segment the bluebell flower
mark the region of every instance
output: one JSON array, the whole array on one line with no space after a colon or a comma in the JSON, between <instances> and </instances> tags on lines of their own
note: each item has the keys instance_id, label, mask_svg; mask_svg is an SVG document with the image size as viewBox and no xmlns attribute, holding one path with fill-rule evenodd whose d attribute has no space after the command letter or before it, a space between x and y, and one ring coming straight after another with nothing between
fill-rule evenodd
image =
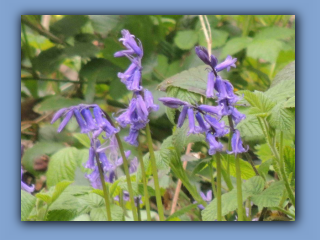
<instances>
[{"instance_id":1,"label":"bluebell flower","mask_svg":"<svg viewBox=\"0 0 320 240\"><path fill-rule=\"evenodd\" d=\"M165 106L172 108L179 108L181 106L187 106L191 107L191 106L188 102L182 101L176 98L168 97L162 97L157 100L161 101Z\"/></svg>"},{"instance_id":2,"label":"bluebell flower","mask_svg":"<svg viewBox=\"0 0 320 240\"><path fill-rule=\"evenodd\" d=\"M231 143L232 151L226 151L230 154L233 154L237 155L238 153L247 152L249 148L248 145L246 150L243 146L243 145L240 134L239 130L235 129L232 138Z\"/></svg>"},{"instance_id":3,"label":"bluebell flower","mask_svg":"<svg viewBox=\"0 0 320 240\"><path fill-rule=\"evenodd\" d=\"M129 173L131 174L136 172L138 168L139 163L137 157L136 157L132 159L130 163L129 169Z\"/></svg>"},{"instance_id":4,"label":"bluebell flower","mask_svg":"<svg viewBox=\"0 0 320 240\"><path fill-rule=\"evenodd\" d=\"M139 41L139 46L137 43L135 39L135 36L131 34L128 30L124 29L120 32L122 33L122 38L119 39L127 49L128 50L123 50L115 53L114 56L116 57L120 57L135 54L141 57L143 56L143 51L141 43Z\"/></svg>"},{"instance_id":5,"label":"bluebell flower","mask_svg":"<svg viewBox=\"0 0 320 240\"><path fill-rule=\"evenodd\" d=\"M215 79L214 73L211 70L208 74L207 86L206 95L209 98L213 98L215 95L214 91Z\"/></svg>"},{"instance_id":6,"label":"bluebell flower","mask_svg":"<svg viewBox=\"0 0 320 240\"><path fill-rule=\"evenodd\" d=\"M231 109L231 114L232 118L235 123L235 126L241 121L246 118L246 115L241 113L234 107L230 107Z\"/></svg>"},{"instance_id":7,"label":"bluebell flower","mask_svg":"<svg viewBox=\"0 0 320 240\"><path fill-rule=\"evenodd\" d=\"M197 108L204 112L209 113L215 115L219 117L220 116L222 116L222 107L220 105L216 106L204 105L199 105Z\"/></svg>"},{"instance_id":8,"label":"bluebell flower","mask_svg":"<svg viewBox=\"0 0 320 240\"><path fill-rule=\"evenodd\" d=\"M231 67L237 68L236 67L235 63L237 60L237 58L232 58L229 54L226 59L221 63L217 65L215 69L216 69L217 72L221 71L225 69L227 69L227 71L229 71Z\"/></svg>"},{"instance_id":9,"label":"bluebell flower","mask_svg":"<svg viewBox=\"0 0 320 240\"><path fill-rule=\"evenodd\" d=\"M125 141L130 144L134 146L138 147L139 143L138 140L139 130L138 130L133 127L131 127L129 133L129 135L125 137L124 138Z\"/></svg>"},{"instance_id":10,"label":"bluebell flower","mask_svg":"<svg viewBox=\"0 0 320 240\"><path fill-rule=\"evenodd\" d=\"M28 186L30 185L28 185L22 181L23 174L23 170L21 166L21 189L29 193L32 193L35 189L34 185Z\"/></svg>"},{"instance_id":11,"label":"bluebell flower","mask_svg":"<svg viewBox=\"0 0 320 240\"><path fill-rule=\"evenodd\" d=\"M181 128L185 120L188 110L189 107L187 106L183 106L183 107L179 116L178 120L177 127Z\"/></svg>"},{"instance_id":12,"label":"bluebell flower","mask_svg":"<svg viewBox=\"0 0 320 240\"><path fill-rule=\"evenodd\" d=\"M73 111L69 111L66 115L65 117L60 124L57 131L58 132L60 133L71 119L73 115Z\"/></svg>"},{"instance_id":13,"label":"bluebell flower","mask_svg":"<svg viewBox=\"0 0 320 240\"><path fill-rule=\"evenodd\" d=\"M197 126L196 126L194 118L194 113L192 108L188 108L187 114L188 114L189 125L189 129L188 134L196 134L200 132L200 128Z\"/></svg>"},{"instance_id":14,"label":"bluebell flower","mask_svg":"<svg viewBox=\"0 0 320 240\"><path fill-rule=\"evenodd\" d=\"M212 190L210 190L205 194L202 192L200 192L200 195L203 200L208 204L212 201ZM200 205L199 203L198 208L202 210L206 208L201 204ZM196 201L193 203L197 203Z\"/></svg>"},{"instance_id":15,"label":"bluebell flower","mask_svg":"<svg viewBox=\"0 0 320 240\"><path fill-rule=\"evenodd\" d=\"M144 91L144 98L145 104L147 108L148 112L157 111L159 110L159 106L155 104L154 105L154 101L151 91L150 91L146 89Z\"/></svg>"},{"instance_id":16,"label":"bluebell flower","mask_svg":"<svg viewBox=\"0 0 320 240\"><path fill-rule=\"evenodd\" d=\"M228 133L229 131L229 129L225 127L225 123L222 121L220 122L215 118L211 116L206 114L204 117L208 124L214 129L214 133L212 134L216 137L221 137Z\"/></svg>"},{"instance_id":17,"label":"bluebell flower","mask_svg":"<svg viewBox=\"0 0 320 240\"><path fill-rule=\"evenodd\" d=\"M203 132L207 132L209 129L209 127L207 123L205 122L204 121L202 117L202 113L201 115L200 112L197 112L195 116L201 130L199 131Z\"/></svg>"},{"instance_id":18,"label":"bluebell flower","mask_svg":"<svg viewBox=\"0 0 320 240\"><path fill-rule=\"evenodd\" d=\"M208 150L209 155L213 155L217 152L221 152L223 148L223 145L219 142L218 142L214 136L214 135L209 132L206 135L206 140L209 145L209 152Z\"/></svg>"}]
</instances>

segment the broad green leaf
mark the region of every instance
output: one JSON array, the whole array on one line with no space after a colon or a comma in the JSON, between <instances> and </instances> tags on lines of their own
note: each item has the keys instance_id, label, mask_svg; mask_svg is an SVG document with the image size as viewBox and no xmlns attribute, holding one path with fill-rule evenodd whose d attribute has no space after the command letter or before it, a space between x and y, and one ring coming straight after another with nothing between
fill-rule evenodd
<instances>
[{"instance_id":1,"label":"broad green leaf","mask_svg":"<svg viewBox=\"0 0 320 240\"><path fill-rule=\"evenodd\" d=\"M67 98L60 96L51 96L46 98L45 99L45 100L35 106L35 111L42 113L42 112L49 111L55 111L60 109L80 104L81 103L83 103L83 100L76 98Z\"/></svg>"},{"instance_id":2,"label":"broad green leaf","mask_svg":"<svg viewBox=\"0 0 320 240\"><path fill-rule=\"evenodd\" d=\"M82 215L81 215L73 219L72 221L91 221L90 216L88 214L84 214Z\"/></svg>"},{"instance_id":3,"label":"broad green leaf","mask_svg":"<svg viewBox=\"0 0 320 240\"><path fill-rule=\"evenodd\" d=\"M284 132L285 133L292 133L294 132L295 116L295 112L290 109L286 108L284 108L283 103L279 103L272 109L269 121L270 125L277 129ZM279 83L278 87L280 85Z\"/></svg>"},{"instance_id":4,"label":"broad green leaf","mask_svg":"<svg viewBox=\"0 0 320 240\"><path fill-rule=\"evenodd\" d=\"M293 29L282 27L273 26L271 27L267 27L262 29L255 35L254 39L273 39L286 40L294 36L295 34L295 30Z\"/></svg>"},{"instance_id":5,"label":"broad green leaf","mask_svg":"<svg viewBox=\"0 0 320 240\"><path fill-rule=\"evenodd\" d=\"M32 195L23 190L21 190L21 221L26 221L32 210L35 206L36 200L36 198Z\"/></svg>"},{"instance_id":6,"label":"broad green leaf","mask_svg":"<svg viewBox=\"0 0 320 240\"><path fill-rule=\"evenodd\" d=\"M278 56L280 51L281 51L283 44L282 42L274 39L254 39L253 41L248 44L247 51L247 55L250 57L257 59L261 59L272 63L276 62Z\"/></svg>"},{"instance_id":7,"label":"broad green leaf","mask_svg":"<svg viewBox=\"0 0 320 240\"><path fill-rule=\"evenodd\" d=\"M49 211L47 217L46 221L70 221L76 217L78 216L78 212L75 210L63 209L59 209L57 210L53 210Z\"/></svg>"},{"instance_id":8,"label":"broad green leaf","mask_svg":"<svg viewBox=\"0 0 320 240\"><path fill-rule=\"evenodd\" d=\"M53 34L62 39L66 39L66 38L74 35L80 32L81 27L85 25L89 18L85 15L69 15L71 16L66 16L61 19L50 26L50 30Z\"/></svg>"},{"instance_id":9,"label":"broad green leaf","mask_svg":"<svg viewBox=\"0 0 320 240\"><path fill-rule=\"evenodd\" d=\"M223 48L221 54L219 58L221 59L225 58L229 55L231 55L235 54L244 49L245 49L252 40L251 38L247 37L237 37L229 40Z\"/></svg>"},{"instance_id":10,"label":"broad green leaf","mask_svg":"<svg viewBox=\"0 0 320 240\"><path fill-rule=\"evenodd\" d=\"M264 182L263 178L257 176L250 179L242 184L242 190L243 200L244 202L247 198L259 193L263 190L264 186ZM237 204L237 191L238 190L234 189L233 190L229 192L222 195L222 214L223 216L227 214L232 211L236 210L238 205ZM215 198L202 212L202 217L204 221L215 221L217 218L217 199Z\"/></svg>"},{"instance_id":11,"label":"broad green leaf","mask_svg":"<svg viewBox=\"0 0 320 240\"><path fill-rule=\"evenodd\" d=\"M54 191L52 195L52 202L53 202L58 199L58 198L61 194L72 182L70 181L61 181L63 182L59 182L55 187Z\"/></svg>"},{"instance_id":12,"label":"broad green leaf","mask_svg":"<svg viewBox=\"0 0 320 240\"><path fill-rule=\"evenodd\" d=\"M69 46L64 49L64 53L69 57L78 56L85 58L88 58L96 56L97 53L99 53L100 49L96 46L91 43L77 43L73 46Z\"/></svg>"},{"instance_id":13,"label":"broad green leaf","mask_svg":"<svg viewBox=\"0 0 320 240\"><path fill-rule=\"evenodd\" d=\"M262 141L265 139L261 128L259 124L258 119L254 116L247 116L246 118L237 125L237 129L240 131L242 139L247 142L250 141L255 141L253 142Z\"/></svg>"},{"instance_id":14,"label":"broad green leaf","mask_svg":"<svg viewBox=\"0 0 320 240\"><path fill-rule=\"evenodd\" d=\"M268 89L265 93L265 95L271 99L272 99L278 103L284 102L295 96L295 81L293 80L286 80L282 81Z\"/></svg>"},{"instance_id":15,"label":"broad green leaf","mask_svg":"<svg viewBox=\"0 0 320 240\"><path fill-rule=\"evenodd\" d=\"M173 76L168 78L158 85L158 89L162 91L166 91L168 87L172 86L174 87L178 87L187 91L205 96L207 85L207 72L206 70L207 66L203 65L198 67L183 71Z\"/></svg>"},{"instance_id":16,"label":"broad green leaf","mask_svg":"<svg viewBox=\"0 0 320 240\"><path fill-rule=\"evenodd\" d=\"M212 41L212 47L213 49L216 48L223 46L226 42L229 35L229 33L223 30L213 29L211 29ZM207 46L207 42L205 38L205 36L203 32L198 32L199 38L199 45L203 46Z\"/></svg>"},{"instance_id":17,"label":"broad green leaf","mask_svg":"<svg viewBox=\"0 0 320 240\"><path fill-rule=\"evenodd\" d=\"M274 155L273 156L272 152L269 147L268 144L260 144L262 145L258 145L254 147L258 150L254 153L256 153L257 156L258 154L259 159L263 162L267 161L271 159L273 159Z\"/></svg>"},{"instance_id":18,"label":"broad green leaf","mask_svg":"<svg viewBox=\"0 0 320 240\"><path fill-rule=\"evenodd\" d=\"M274 207L278 206L282 197L284 189L284 183L281 181L279 181L272 184L271 185L271 186L261 193L259 194L255 194L251 199L254 203L255 204L261 209L264 207Z\"/></svg>"},{"instance_id":19,"label":"broad green leaf","mask_svg":"<svg viewBox=\"0 0 320 240\"><path fill-rule=\"evenodd\" d=\"M51 204L52 203L52 199L49 195L48 193L38 193L35 195L36 197L37 198L47 203L47 204Z\"/></svg>"},{"instance_id":20,"label":"broad green leaf","mask_svg":"<svg viewBox=\"0 0 320 240\"><path fill-rule=\"evenodd\" d=\"M295 149L291 147L287 146L285 146L283 150L283 157L285 164L285 169L287 176L291 176L291 182L294 187L295 183Z\"/></svg>"},{"instance_id":21,"label":"broad green leaf","mask_svg":"<svg viewBox=\"0 0 320 240\"><path fill-rule=\"evenodd\" d=\"M284 103L283 107L286 108L295 108L295 96L294 96L290 98Z\"/></svg>"},{"instance_id":22,"label":"broad green leaf","mask_svg":"<svg viewBox=\"0 0 320 240\"><path fill-rule=\"evenodd\" d=\"M40 158L44 155L49 155L54 153L63 148L65 147L62 143L50 142L38 142L31 148L27 149L24 153L22 160L22 163L26 170L35 175L38 175L39 173L38 171L34 170L34 165L36 160Z\"/></svg>"},{"instance_id":23,"label":"broad green leaf","mask_svg":"<svg viewBox=\"0 0 320 240\"><path fill-rule=\"evenodd\" d=\"M43 51L36 57L32 60L32 64L35 70L37 70L41 72L41 73L48 74L53 72L58 69L60 65L63 61L66 56L64 54L64 50L63 48L59 48L55 46L44 51Z\"/></svg>"},{"instance_id":24,"label":"broad green leaf","mask_svg":"<svg viewBox=\"0 0 320 240\"><path fill-rule=\"evenodd\" d=\"M95 31L105 36L112 30L117 27L118 27L119 23L121 23L120 20L121 16L119 15L89 15L93 28Z\"/></svg>"},{"instance_id":25,"label":"broad green leaf","mask_svg":"<svg viewBox=\"0 0 320 240\"><path fill-rule=\"evenodd\" d=\"M186 30L184 31L178 31L174 39L174 43L181 49L185 50L189 50L193 48L194 47L198 40L198 34L196 31L190 30Z\"/></svg>"},{"instance_id":26,"label":"broad green leaf","mask_svg":"<svg viewBox=\"0 0 320 240\"><path fill-rule=\"evenodd\" d=\"M90 212L90 217L91 221L107 221L107 214L105 206L101 207L92 209ZM113 204L109 207L111 207L111 213L112 221L122 221L123 219L123 211L121 207L117 205Z\"/></svg>"},{"instance_id":27,"label":"broad green leaf","mask_svg":"<svg viewBox=\"0 0 320 240\"><path fill-rule=\"evenodd\" d=\"M264 176L266 178L267 175L270 167L270 165L272 165L273 160L271 159L268 160L263 162L259 165L256 166L258 171L260 175Z\"/></svg>"},{"instance_id":28,"label":"broad green leaf","mask_svg":"<svg viewBox=\"0 0 320 240\"><path fill-rule=\"evenodd\" d=\"M295 61L294 61L289 64L276 75L273 80L271 84L271 87L273 87L283 81L290 81L295 80Z\"/></svg>"},{"instance_id":29,"label":"broad green leaf","mask_svg":"<svg viewBox=\"0 0 320 240\"><path fill-rule=\"evenodd\" d=\"M184 214L197 207L200 204L195 203L197 204L192 204L185 207L177 211L171 215L165 220L167 221L173 221L174 219L175 218L176 218Z\"/></svg>"},{"instance_id":30,"label":"broad green leaf","mask_svg":"<svg viewBox=\"0 0 320 240\"><path fill-rule=\"evenodd\" d=\"M246 90L240 92L244 94L245 101L246 99L251 106L251 108L249 112L250 113L257 116L264 116L264 117L268 116L271 110L272 110L276 103L271 99L273 98L269 98L263 93L258 91L252 92Z\"/></svg>"},{"instance_id":31,"label":"broad green leaf","mask_svg":"<svg viewBox=\"0 0 320 240\"><path fill-rule=\"evenodd\" d=\"M74 181L75 175L75 171L77 167L78 157L78 151L77 149L72 147L68 147L60 150L51 157L47 173L47 183L48 187L54 186L58 183L64 180L69 181Z\"/></svg>"},{"instance_id":32,"label":"broad green leaf","mask_svg":"<svg viewBox=\"0 0 320 240\"><path fill-rule=\"evenodd\" d=\"M89 148L90 148L91 144L90 146L90 140L88 136L84 134L80 133L74 133L72 134L84 147Z\"/></svg>"}]
</instances>

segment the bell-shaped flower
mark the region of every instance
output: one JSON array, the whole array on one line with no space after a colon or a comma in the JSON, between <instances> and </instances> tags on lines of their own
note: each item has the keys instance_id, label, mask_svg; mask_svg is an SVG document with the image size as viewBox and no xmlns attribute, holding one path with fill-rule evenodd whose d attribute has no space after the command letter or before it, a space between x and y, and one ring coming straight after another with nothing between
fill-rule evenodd
<instances>
[{"instance_id":1,"label":"bell-shaped flower","mask_svg":"<svg viewBox=\"0 0 320 240\"><path fill-rule=\"evenodd\" d=\"M122 33L122 38L119 39L127 49L127 50L120 51L115 53L114 56L116 57L120 57L130 55L134 53L141 57L142 57L143 53L142 46L140 43L138 47L138 45L135 39L135 36L131 34L130 33L128 30L124 29L120 32Z\"/></svg>"},{"instance_id":2,"label":"bell-shaped flower","mask_svg":"<svg viewBox=\"0 0 320 240\"><path fill-rule=\"evenodd\" d=\"M216 106L205 105L201 105L197 107L199 108L197 109L199 109L204 112L218 116L222 116L222 107L220 105Z\"/></svg>"},{"instance_id":3,"label":"bell-shaped flower","mask_svg":"<svg viewBox=\"0 0 320 240\"><path fill-rule=\"evenodd\" d=\"M208 142L209 146L209 152L208 150L209 155L213 155L217 152L221 152L223 148L223 146L220 142L219 143L216 139L214 135L209 132L206 135L206 141Z\"/></svg>"},{"instance_id":4,"label":"bell-shaped flower","mask_svg":"<svg viewBox=\"0 0 320 240\"><path fill-rule=\"evenodd\" d=\"M129 169L129 173L131 174L137 171L139 163L137 157L136 157L132 159L130 163Z\"/></svg>"},{"instance_id":5,"label":"bell-shaped flower","mask_svg":"<svg viewBox=\"0 0 320 240\"><path fill-rule=\"evenodd\" d=\"M129 133L129 135L125 137L124 138L125 141L130 144L134 146L138 147L139 142L138 141L139 130L135 129L136 128L131 127Z\"/></svg>"},{"instance_id":6,"label":"bell-shaped flower","mask_svg":"<svg viewBox=\"0 0 320 240\"><path fill-rule=\"evenodd\" d=\"M200 192L200 195L203 200L209 204L212 200L212 190L210 190L205 194L202 192ZM202 210L206 208L201 204L200 205L199 203L198 208ZM193 202L196 203L196 202L197 201Z\"/></svg>"},{"instance_id":7,"label":"bell-shaped flower","mask_svg":"<svg viewBox=\"0 0 320 240\"><path fill-rule=\"evenodd\" d=\"M208 74L207 86L206 95L209 98L213 98L215 96L214 91L215 77L213 72L211 70Z\"/></svg>"},{"instance_id":8,"label":"bell-shaped flower","mask_svg":"<svg viewBox=\"0 0 320 240\"><path fill-rule=\"evenodd\" d=\"M231 143L232 151L226 151L230 154L234 153L233 154L237 155L238 153L247 152L249 148L249 146L248 145L246 150L243 146L243 145L240 134L239 130L235 129L233 133L232 140L231 138Z\"/></svg>"},{"instance_id":9,"label":"bell-shaped flower","mask_svg":"<svg viewBox=\"0 0 320 240\"><path fill-rule=\"evenodd\" d=\"M188 106L183 106L183 107L178 119L177 127L181 128L185 120L188 110Z\"/></svg>"},{"instance_id":10,"label":"bell-shaped flower","mask_svg":"<svg viewBox=\"0 0 320 240\"><path fill-rule=\"evenodd\" d=\"M91 111L87 108L85 108L81 110L81 115L83 116L86 123L87 127L90 131L97 130L98 128L98 127L91 114Z\"/></svg>"},{"instance_id":11,"label":"bell-shaped flower","mask_svg":"<svg viewBox=\"0 0 320 240\"><path fill-rule=\"evenodd\" d=\"M217 137L221 137L228 133L229 131L229 129L225 127L225 123L222 121L220 122L215 118L211 116L206 114L204 117L206 121L214 130L214 136Z\"/></svg>"},{"instance_id":12,"label":"bell-shaped flower","mask_svg":"<svg viewBox=\"0 0 320 240\"><path fill-rule=\"evenodd\" d=\"M91 130L89 130L85 121L82 117L78 109L76 107L73 111L78 124L81 130L81 133L87 133Z\"/></svg>"},{"instance_id":13,"label":"bell-shaped flower","mask_svg":"<svg viewBox=\"0 0 320 240\"><path fill-rule=\"evenodd\" d=\"M176 98L168 97L162 97L157 100L161 101L165 106L172 108L179 108L181 106L191 106L188 102L182 101Z\"/></svg>"},{"instance_id":14,"label":"bell-shaped flower","mask_svg":"<svg viewBox=\"0 0 320 240\"><path fill-rule=\"evenodd\" d=\"M189 127L188 135L191 134L196 134L200 132L200 128L199 127L195 125L194 114L194 112L192 108L188 108L187 115L188 113Z\"/></svg>"},{"instance_id":15,"label":"bell-shaped flower","mask_svg":"<svg viewBox=\"0 0 320 240\"><path fill-rule=\"evenodd\" d=\"M209 56L208 52L206 48L201 46L196 46L195 49L195 51L199 58L206 64L210 66L211 66L212 69L216 69L215 68L218 62L215 56L213 55Z\"/></svg>"},{"instance_id":16,"label":"bell-shaped flower","mask_svg":"<svg viewBox=\"0 0 320 240\"><path fill-rule=\"evenodd\" d=\"M21 189L29 193L32 193L35 189L34 185L28 186L30 185L28 185L22 181L23 174L23 170L21 166Z\"/></svg>"},{"instance_id":17,"label":"bell-shaped flower","mask_svg":"<svg viewBox=\"0 0 320 240\"><path fill-rule=\"evenodd\" d=\"M159 110L159 106L155 104L154 103L153 95L152 95L151 91L150 91L146 89L144 91L144 98L145 104L147 108L148 112L154 111L158 111Z\"/></svg>"},{"instance_id":18,"label":"bell-shaped flower","mask_svg":"<svg viewBox=\"0 0 320 240\"><path fill-rule=\"evenodd\" d=\"M246 115L239 112L235 107L231 107L231 114L232 118L235 123L236 126L238 123L246 118Z\"/></svg>"},{"instance_id":19,"label":"bell-shaped flower","mask_svg":"<svg viewBox=\"0 0 320 240\"><path fill-rule=\"evenodd\" d=\"M60 124L57 131L58 132L60 133L66 125L70 120L71 119L73 115L73 111L69 111L66 115L65 117Z\"/></svg>"},{"instance_id":20,"label":"bell-shaped flower","mask_svg":"<svg viewBox=\"0 0 320 240\"><path fill-rule=\"evenodd\" d=\"M197 112L195 116L201 130L201 132L207 132L209 128L208 124L205 123L200 112Z\"/></svg>"},{"instance_id":21,"label":"bell-shaped flower","mask_svg":"<svg viewBox=\"0 0 320 240\"><path fill-rule=\"evenodd\" d=\"M85 166L85 168L94 169L95 165L96 167L95 162L95 151L93 147L91 146L89 149L89 157L87 162Z\"/></svg>"},{"instance_id":22,"label":"bell-shaped flower","mask_svg":"<svg viewBox=\"0 0 320 240\"><path fill-rule=\"evenodd\" d=\"M236 67L235 63L237 60L237 58L232 58L229 54L226 59L221 63L216 66L215 68L217 72L219 72L225 69L227 69L227 71L229 71L231 67L237 68Z\"/></svg>"}]
</instances>

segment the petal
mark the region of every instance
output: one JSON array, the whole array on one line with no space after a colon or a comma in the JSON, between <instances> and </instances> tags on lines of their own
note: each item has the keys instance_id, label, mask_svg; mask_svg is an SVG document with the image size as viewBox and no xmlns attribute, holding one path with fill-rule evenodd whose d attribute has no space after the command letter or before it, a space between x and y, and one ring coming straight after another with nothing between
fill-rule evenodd
<instances>
[{"instance_id":1,"label":"petal","mask_svg":"<svg viewBox=\"0 0 320 240\"><path fill-rule=\"evenodd\" d=\"M70 120L71 119L73 115L73 111L69 111L66 115L65 117L59 126L58 130L56 131L60 133L66 125Z\"/></svg>"}]
</instances>

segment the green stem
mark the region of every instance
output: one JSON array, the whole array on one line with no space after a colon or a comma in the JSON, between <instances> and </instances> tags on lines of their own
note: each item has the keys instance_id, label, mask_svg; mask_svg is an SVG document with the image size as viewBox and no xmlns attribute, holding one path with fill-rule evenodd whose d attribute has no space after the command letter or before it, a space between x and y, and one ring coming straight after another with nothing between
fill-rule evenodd
<instances>
[{"instance_id":1,"label":"green stem","mask_svg":"<svg viewBox=\"0 0 320 240\"><path fill-rule=\"evenodd\" d=\"M104 177L103 170L99 159L99 155L100 154L96 153L96 162L99 170L99 174L103 190L105 202L107 215L108 219L108 221L112 221L111 212L110 204L109 193L109 187L107 186L106 185Z\"/></svg>"},{"instance_id":2,"label":"green stem","mask_svg":"<svg viewBox=\"0 0 320 240\"><path fill-rule=\"evenodd\" d=\"M134 194L131 181L129 170L129 166L128 161L125 155L124 150L119 134L117 134L119 133L115 134L118 144L121 155L123 160L123 164L127 182L129 194L132 211L133 215L134 221L138 221L138 218L135 203L134 198Z\"/></svg>"},{"instance_id":3,"label":"green stem","mask_svg":"<svg viewBox=\"0 0 320 240\"><path fill-rule=\"evenodd\" d=\"M215 199L217 196L217 191L215 187L215 183L213 175L213 163L214 159L212 159L209 165L209 169L210 179L212 187L212 188L214 195Z\"/></svg>"},{"instance_id":4,"label":"green stem","mask_svg":"<svg viewBox=\"0 0 320 240\"><path fill-rule=\"evenodd\" d=\"M243 215L243 207L242 190L242 183L241 176L240 161L238 156L237 154L235 159L236 171L236 177L237 189L237 193L238 211L238 221L242 221L244 220Z\"/></svg>"},{"instance_id":5,"label":"green stem","mask_svg":"<svg viewBox=\"0 0 320 240\"><path fill-rule=\"evenodd\" d=\"M126 209L124 204L123 195L123 191L120 192L119 201L120 205L123 210L123 217L122 221L125 221Z\"/></svg>"},{"instance_id":6,"label":"green stem","mask_svg":"<svg viewBox=\"0 0 320 240\"><path fill-rule=\"evenodd\" d=\"M144 188L145 203L147 215L147 221L151 221L150 204L148 191L147 184L147 180L144 165L143 159L142 155L141 144L139 144L138 149L138 158L140 165L142 176L142 180Z\"/></svg>"},{"instance_id":7,"label":"green stem","mask_svg":"<svg viewBox=\"0 0 320 240\"><path fill-rule=\"evenodd\" d=\"M222 221L222 211L221 190L221 163L220 154L218 153L216 153L216 157L217 173L217 206L217 219L218 221Z\"/></svg>"},{"instance_id":8,"label":"green stem","mask_svg":"<svg viewBox=\"0 0 320 240\"><path fill-rule=\"evenodd\" d=\"M146 130L147 140L150 156L150 158L152 169L154 180L155 191L156 195L156 199L158 210L160 221L165 221L163 208L161 194L159 184L158 176L155 158L154 152L152 144L152 140L150 128L149 124L146 125Z\"/></svg>"},{"instance_id":9,"label":"green stem","mask_svg":"<svg viewBox=\"0 0 320 240\"><path fill-rule=\"evenodd\" d=\"M295 214L292 213L284 209L279 207L275 207L276 210L277 208L277 210L282 212L288 215L289 216L293 217L295 220Z\"/></svg>"},{"instance_id":10,"label":"green stem","mask_svg":"<svg viewBox=\"0 0 320 240\"><path fill-rule=\"evenodd\" d=\"M141 221L141 217L140 204L140 200L137 196L136 200L137 208L138 217L138 221Z\"/></svg>"}]
</instances>

